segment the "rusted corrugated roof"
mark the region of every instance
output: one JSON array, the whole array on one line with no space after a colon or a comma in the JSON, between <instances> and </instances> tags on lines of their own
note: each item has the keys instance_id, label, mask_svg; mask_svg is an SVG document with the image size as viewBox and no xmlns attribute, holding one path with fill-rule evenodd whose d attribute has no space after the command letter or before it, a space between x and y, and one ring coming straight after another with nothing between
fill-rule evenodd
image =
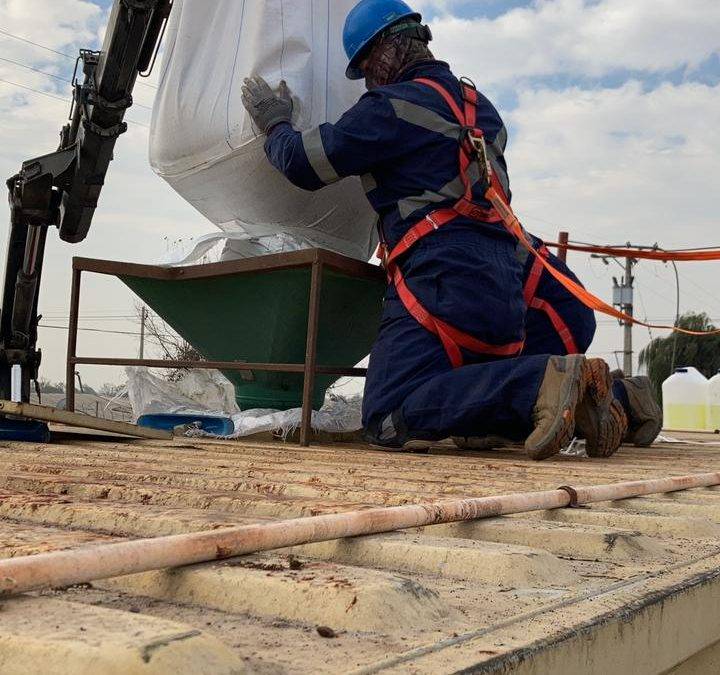
<instances>
[{"instance_id":1,"label":"rusted corrugated roof","mask_svg":"<svg viewBox=\"0 0 720 675\"><path fill-rule=\"evenodd\" d=\"M468 667L482 671L563 672L582 667L587 672L624 672L630 662L639 673L666 670L719 639L720 490L712 488L556 511L535 513L313 545L167 572L150 573L4 602L0 624L0 661L10 673L20 654L45 668L63 653L68 672L99 672L99 664L123 672L373 672L454 672ZM649 449L626 448L608 461L562 457L541 463L528 462L520 450L469 454L443 448L430 455L398 455L375 452L362 445L319 445L305 450L289 444L253 441L239 443L186 440L171 442L109 440L90 435L70 437L47 446L7 443L0 450L0 555L8 557L116 540L191 531L272 519L464 496L478 496L717 471L720 448L711 436L696 436L686 445L663 444Z\"/></svg>"}]
</instances>

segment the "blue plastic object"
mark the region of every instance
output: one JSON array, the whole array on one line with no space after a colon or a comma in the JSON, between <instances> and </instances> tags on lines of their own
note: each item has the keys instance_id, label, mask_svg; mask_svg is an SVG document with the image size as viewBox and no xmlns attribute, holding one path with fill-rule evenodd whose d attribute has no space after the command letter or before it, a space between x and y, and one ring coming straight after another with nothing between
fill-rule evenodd
<instances>
[{"instance_id":1,"label":"blue plastic object","mask_svg":"<svg viewBox=\"0 0 720 675\"><path fill-rule=\"evenodd\" d=\"M167 431L173 431L177 426L195 425L203 431L209 434L217 436L230 436L234 431L234 424L230 418L211 416L176 414L151 414L141 416L136 423L140 426Z\"/></svg>"},{"instance_id":2,"label":"blue plastic object","mask_svg":"<svg viewBox=\"0 0 720 675\"><path fill-rule=\"evenodd\" d=\"M3 417L0 420L0 440L13 441L43 443L48 443L50 440L50 432L47 424L43 422L28 420L20 420Z\"/></svg>"},{"instance_id":3,"label":"blue plastic object","mask_svg":"<svg viewBox=\"0 0 720 675\"><path fill-rule=\"evenodd\" d=\"M384 30L400 20L407 18L412 18L420 22L422 18L421 14L413 11L409 5L402 0L361 0L349 13L344 27L343 40L344 48L350 62L345 75L352 80L363 79L363 74L358 66L365 48Z\"/></svg>"}]
</instances>

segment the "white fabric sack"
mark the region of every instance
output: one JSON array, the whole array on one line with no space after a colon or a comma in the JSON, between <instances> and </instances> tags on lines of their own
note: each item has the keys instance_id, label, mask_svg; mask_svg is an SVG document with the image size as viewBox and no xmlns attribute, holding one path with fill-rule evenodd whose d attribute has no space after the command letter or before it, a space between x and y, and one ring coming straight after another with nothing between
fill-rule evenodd
<instances>
[{"instance_id":1,"label":"white fabric sack","mask_svg":"<svg viewBox=\"0 0 720 675\"><path fill-rule=\"evenodd\" d=\"M153 169L183 197L222 230L252 240L283 234L294 239L296 248L323 247L360 259L369 260L376 244L375 215L367 202L359 179L351 177L312 194L294 187L267 162L263 148L265 137L257 133L240 100L243 78L260 74L275 88L285 78L294 96L294 127L302 131L325 122L334 122L362 95L362 84L345 79L346 58L342 49L342 30L346 16L357 0L175 0L167 32L160 84L154 107L150 140L150 161ZM253 249L239 246L241 256Z\"/></svg>"}]
</instances>

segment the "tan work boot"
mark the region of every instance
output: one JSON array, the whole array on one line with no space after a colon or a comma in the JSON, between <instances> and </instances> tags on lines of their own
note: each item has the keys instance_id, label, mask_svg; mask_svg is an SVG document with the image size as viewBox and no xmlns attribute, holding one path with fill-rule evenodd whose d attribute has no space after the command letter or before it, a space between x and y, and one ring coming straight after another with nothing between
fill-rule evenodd
<instances>
[{"instance_id":1,"label":"tan work boot","mask_svg":"<svg viewBox=\"0 0 720 675\"><path fill-rule=\"evenodd\" d=\"M622 370L616 370L611 373L613 380L620 380L627 394L630 410L628 430L624 440L637 446L644 447L650 446L655 440L661 431L663 423L663 412L655 397L650 379L645 376L638 376L626 378Z\"/></svg>"},{"instance_id":2,"label":"tan work boot","mask_svg":"<svg viewBox=\"0 0 720 675\"><path fill-rule=\"evenodd\" d=\"M586 374L586 358L580 354L568 356L553 356L549 358L544 377L539 390L533 412L534 430L525 442L525 449L530 458L538 461L556 454L571 441L575 428L575 410L584 393L587 385Z\"/></svg>"},{"instance_id":3,"label":"tan work boot","mask_svg":"<svg viewBox=\"0 0 720 675\"><path fill-rule=\"evenodd\" d=\"M592 457L608 457L615 453L622 443L628 428L628 420L622 405L613 395L611 374L607 364L603 359L593 358L587 360L585 377L587 384L585 394L576 410L576 428L578 436L585 438L587 454Z\"/></svg>"}]
</instances>

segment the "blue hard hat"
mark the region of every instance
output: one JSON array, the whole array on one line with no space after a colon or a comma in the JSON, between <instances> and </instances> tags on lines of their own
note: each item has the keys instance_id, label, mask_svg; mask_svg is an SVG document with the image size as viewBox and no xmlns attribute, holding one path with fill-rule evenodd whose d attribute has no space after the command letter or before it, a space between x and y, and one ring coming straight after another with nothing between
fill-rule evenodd
<instances>
[{"instance_id":1,"label":"blue hard hat","mask_svg":"<svg viewBox=\"0 0 720 675\"><path fill-rule=\"evenodd\" d=\"M350 12L346 20L343 36L343 42L346 53L350 62L346 72L348 78L354 80L363 79L363 72L359 69L358 64L364 54L365 48L381 33L387 28L403 19L409 18L419 22L423 20L421 14L413 11L409 5L402 0L361 0Z\"/></svg>"}]
</instances>

